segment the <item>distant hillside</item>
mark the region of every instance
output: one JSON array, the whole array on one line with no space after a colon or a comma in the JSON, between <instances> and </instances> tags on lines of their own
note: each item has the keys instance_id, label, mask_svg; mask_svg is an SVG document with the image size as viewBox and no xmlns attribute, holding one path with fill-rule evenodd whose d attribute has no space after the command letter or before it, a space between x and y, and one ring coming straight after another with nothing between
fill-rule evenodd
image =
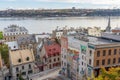
<instances>
[{"instance_id":1,"label":"distant hillside","mask_svg":"<svg viewBox=\"0 0 120 80\"><path fill-rule=\"evenodd\" d=\"M68 17L83 16L120 16L120 9L44 9L38 10L40 9L36 10L32 9L26 10L16 10L10 9L8 10L4 10L0 11L0 17Z\"/></svg>"}]
</instances>

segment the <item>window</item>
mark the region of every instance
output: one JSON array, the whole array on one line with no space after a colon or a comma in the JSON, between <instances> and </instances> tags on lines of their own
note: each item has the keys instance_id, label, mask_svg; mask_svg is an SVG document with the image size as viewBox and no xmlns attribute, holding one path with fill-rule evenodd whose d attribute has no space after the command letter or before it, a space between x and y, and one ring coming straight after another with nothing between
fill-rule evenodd
<instances>
[{"instance_id":1,"label":"window","mask_svg":"<svg viewBox=\"0 0 120 80\"><path fill-rule=\"evenodd\" d=\"M83 66L83 61L82 64Z\"/></svg>"},{"instance_id":2,"label":"window","mask_svg":"<svg viewBox=\"0 0 120 80\"><path fill-rule=\"evenodd\" d=\"M28 74L32 74L33 72L34 71L30 70L29 69Z\"/></svg>"},{"instance_id":3,"label":"window","mask_svg":"<svg viewBox=\"0 0 120 80\"><path fill-rule=\"evenodd\" d=\"M54 48L53 50L55 51L57 49Z\"/></svg>"},{"instance_id":4,"label":"window","mask_svg":"<svg viewBox=\"0 0 120 80\"><path fill-rule=\"evenodd\" d=\"M64 66L66 66L66 63L64 61Z\"/></svg>"},{"instance_id":5,"label":"window","mask_svg":"<svg viewBox=\"0 0 120 80\"><path fill-rule=\"evenodd\" d=\"M29 69L31 69L31 65L29 63Z\"/></svg>"},{"instance_id":6,"label":"window","mask_svg":"<svg viewBox=\"0 0 120 80\"><path fill-rule=\"evenodd\" d=\"M82 58L84 61L84 56L82 54Z\"/></svg>"},{"instance_id":7,"label":"window","mask_svg":"<svg viewBox=\"0 0 120 80\"><path fill-rule=\"evenodd\" d=\"M91 59L89 59L89 65L91 65Z\"/></svg>"},{"instance_id":8,"label":"window","mask_svg":"<svg viewBox=\"0 0 120 80\"><path fill-rule=\"evenodd\" d=\"M99 60L96 61L96 66L99 66Z\"/></svg>"},{"instance_id":9,"label":"window","mask_svg":"<svg viewBox=\"0 0 120 80\"><path fill-rule=\"evenodd\" d=\"M109 50L108 53L108 55L111 55L111 50Z\"/></svg>"},{"instance_id":10,"label":"window","mask_svg":"<svg viewBox=\"0 0 120 80\"><path fill-rule=\"evenodd\" d=\"M64 55L64 59L66 59L66 55Z\"/></svg>"},{"instance_id":11,"label":"window","mask_svg":"<svg viewBox=\"0 0 120 80\"><path fill-rule=\"evenodd\" d=\"M102 60L102 65L105 65L105 59Z\"/></svg>"},{"instance_id":12,"label":"window","mask_svg":"<svg viewBox=\"0 0 120 80\"><path fill-rule=\"evenodd\" d=\"M16 69L17 73L19 70L19 68L17 66Z\"/></svg>"},{"instance_id":13,"label":"window","mask_svg":"<svg viewBox=\"0 0 120 80\"><path fill-rule=\"evenodd\" d=\"M110 59L108 59L108 64L110 64Z\"/></svg>"},{"instance_id":14,"label":"window","mask_svg":"<svg viewBox=\"0 0 120 80\"><path fill-rule=\"evenodd\" d=\"M27 57L26 60L29 61L29 57Z\"/></svg>"},{"instance_id":15,"label":"window","mask_svg":"<svg viewBox=\"0 0 120 80\"><path fill-rule=\"evenodd\" d=\"M114 49L114 55L116 55L117 51L117 49Z\"/></svg>"},{"instance_id":16,"label":"window","mask_svg":"<svg viewBox=\"0 0 120 80\"><path fill-rule=\"evenodd\" d=\"M92 50L90 50L90 57L92 54Z\"/></svg>"},{"instance_id":17,"label":"window","mask_svg":"<svg viewBox=\"0 0 120 80\"><path fill-rule=\"evenodd\" d=\"M120 56L118 59L118 63L120 63Z\"/></svg>"},{"instance_id":18,"label":"window","mask_svg":"<svg viewBox=\"0 0 120 80\"><path fill-rule=\"evenodd\" d=\"M107 55L106 54L106 50L103 50L103 56Z\"/></svg>"},{"instance_id":19,"label":"window","mask_svg":"<svg viewBox=\"0 0 120 80\"><path fill-rule=\"evenodd\" d=\"M16 46L13 47L16 48Z\"/></svg>"},{"instance_id":20,"label":"window","mask_svg":"<svg viewBox=\"0 0 120 80\"><path fill-rule=\"evenodd\" d=\"M51 64L51 59L49 61Z\"/></svg>"},{"instance_id":21,"label":"window","mask_svg":"<svg viewBox=\"0 0 120 80\"><path fill-rule=\"evenodd\" d=\"M113 62L114 65L116 61L116 60L114 57Z\"/></svg>"},{"instance_id":22,"label":"window","mask_svg":"<svg viewBox=\"0 0 120 80\"><path fill-rule=\"evenodd\" d=\"M48 50L51 51L51 49Z\"/></svg>"},{"instance_id":23,"label":"window","mask_svg":"<svg viewBox=\"0 0 120 80\"><path fill-rule=\"evenodd\" d=\"M56 59L53 60L56 61Z\"/></svg>"},{"instance_id":24,"label":"window","mask_svg":"<svg viewBox=\"0 0 120 80\"><path fill-rule=\"evenodd\" d=\"M22 69L24 69L24 66L22 66Z\"/></svg>"},{"instance_id":25,"label":"window","mask_svg":"<svg viewBox=\"0 0 120 80\"><path fill-rule=\"evenodd\" d=\"M21 61L21 59L18 59L19 64Z\"/></svg>"},{"instance_id":26,"label":"window","mask_svg":"<svg viewBox=\"0 0 120 80\"><path fill-rule=\"evenodd\" d=\"M26 72L22 72L22 75L26 75Z\"/></svg>"},{"instance_id":27,"label":"window","mask_svg":"<svg viewBox=\"0 0 120 80\"><path fill-rule=\"evenodd\" d=\"M60 60L58 57L58 62Z\"/></svg>"},{"instance_id":28,"label":"window","mask_svg":"<svg viewBox=\"0 0 120 80\"><path fill-rule=\"evenodd\" d=\"M19 77L19 74L16 74L17 77Z\"/></svg>"},{"instance_id":29,"label":"window","mask_svg":"<svg viewBox=\"0 0 120 80\"><path fill-rule=\"evenodd\" d=\"M100 51L97 51L97 57L100 57Z\"/></svg>"}]
</instances>

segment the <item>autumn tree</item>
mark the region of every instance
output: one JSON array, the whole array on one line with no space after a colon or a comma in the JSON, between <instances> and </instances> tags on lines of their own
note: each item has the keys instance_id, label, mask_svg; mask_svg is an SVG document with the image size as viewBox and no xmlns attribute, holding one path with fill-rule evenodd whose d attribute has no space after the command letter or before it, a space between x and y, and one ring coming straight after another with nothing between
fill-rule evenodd
<instances>
[{"instance_id":1,"label":"autumn tree","mask_svg":"<svg viewBox=\"0 0 120 80\"><path fill-rule=\"evenodd\" d=\"M112 68L114 67L110 68L109 69L107 72L105 68L101 68L101 74L96 78L94 79L97 80L120 80L120 67Z\"/></svg>"}]
</instances>

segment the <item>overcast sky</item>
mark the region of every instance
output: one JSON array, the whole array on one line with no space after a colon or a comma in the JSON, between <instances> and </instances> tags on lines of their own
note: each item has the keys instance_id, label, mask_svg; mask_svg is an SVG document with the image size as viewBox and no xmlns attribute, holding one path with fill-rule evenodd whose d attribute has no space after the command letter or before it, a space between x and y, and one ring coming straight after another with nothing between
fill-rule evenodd
<instances>
[{"instance_id":1,"label":"overcast sky","mask_svg":"<svg viewBox=\"0 0 120 80\"><path fill-rule=\"evenodd\" d=\"M70 8L74 7L79 8L120 8L120 0L0 0L0 9L9 9L11 8L16 9L20 8L19 9L23 8L21 9L28 8L46 8L50 9L55 8Z\"/></svg>"}]
</instances>

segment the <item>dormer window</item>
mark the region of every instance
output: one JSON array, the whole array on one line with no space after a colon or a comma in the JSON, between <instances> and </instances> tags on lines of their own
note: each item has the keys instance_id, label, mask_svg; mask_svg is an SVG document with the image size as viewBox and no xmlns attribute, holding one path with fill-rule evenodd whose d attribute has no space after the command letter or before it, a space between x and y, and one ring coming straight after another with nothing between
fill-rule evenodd
<instances>
[{"instance_id":1,"label":"dormer window","mask_svg":"<svg viewBox=\"0 0 120 80\"><path fill-rule=\"evenodd\" d=\"M54 48L53 50L55 51L57 49Z\"/></svg>"},{"instance_id":2,"label":"dormer window","mask_svg":"<svg viewBox=\"0 0 120 80\"><path fill-rule=\"evenodd\" d=\"M29 57L27 57L26 60L29 61Z\"/></svg>"},{"instance_id":3,"label":"dormer window","mask_svg":"<svg viewBox=\"0 0 120 80\"><path fill-rule=\"evenodd\" d=\"M16 48L16 46L13 47Z\"/></svg>"},{"instance_id":4,"label":"dormer window","mask_svg":"<svg viewBox=\"0 0 120 80\"><path fill-rule=\"evenodd\" d=\"M19 64L21 61L21 59L18 59Z\"/></svg>"}]
</instances>

